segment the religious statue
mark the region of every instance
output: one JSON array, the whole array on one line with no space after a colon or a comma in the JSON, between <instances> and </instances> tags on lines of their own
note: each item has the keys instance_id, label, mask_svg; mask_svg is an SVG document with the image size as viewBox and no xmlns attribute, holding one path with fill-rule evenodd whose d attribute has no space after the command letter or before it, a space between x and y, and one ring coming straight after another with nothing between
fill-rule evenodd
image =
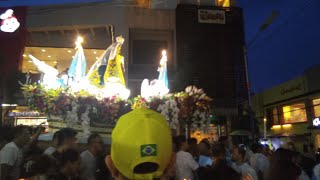
<instances>
[{"instance_id":1,"label":"religious statue","mask_svg":"<svg viewBox=\"0 0 320 180\"><path fill-rule=\"evenodd\" d=\"M103 97L115 97L113 96L119 97L123 99L127 99L130 95L130 91L126 87L126 85L123 73L125 68L124 67L124 57L120 54L122 46L124 42L124 38L122 36L118 36L115 43L111 44L98 60L94 64L90 69L87 76L89 83L88 87L92 86L97 87L98 93ZM91 88L92 90L95 88Z\"/></svg>"},{"instance_id":2,"label":"religious statue","mask_svg":"<svg viewBox=\"0 0 320 180\"><path fill-rule=\"evenodd\" d=\"M152 80L149 84L149 80L148 79L144 79L141 86L141 96L147 99L148 99L154 96L163 96L169 93L168 83L167 66L167 59L166 52L164 49L162 52L162 57L160 61L160 66L158 69L159 74L158 79Z\"/></svg>"},{"instance_id":3,"label":"religious statue","mask_svg":"<svg viewBox=\"0 0 320 180\"><path fill-rule=\"evenodd\" d=\"M124 69L124 58L120 53L122 45L124 42L124 37L120 36L116 38L116 42L110 45L107 49L91 68L87 75L89 79L90 83L98 87L104 87L106 82L116 82L120 83L124 86L127 86L126 85L123 73Z\"/></svg>"},{"instance_id":4,"label":"religious statue","mask_svg":"<svg viewBox=\"0 0 320 180\"><path fill-rule=\"evenodd\" d=\"M76 53L72 61L68 70L68 75L69 79L68 83L71 85L75 83L79 83L85 76L86 72L86 59L85 57L83 48L81 44L83 42L83 38L82 37L78 37L77 41L75 43L76 47L74 48L77 49Z\"/></svg>"},{"instance_id":5,"label":"religious statue","mask_svg":"<svg viewBox=\"0 0 320 180\"><path fill-rule=\"evenodd\" d=\"M167 67L167 57L166 52L164 49L162 52L162 57L160 61L160 67L158 68L159 74L158 81L167 88L168 88L168 82Z\"/></svg>"}]
</instances>

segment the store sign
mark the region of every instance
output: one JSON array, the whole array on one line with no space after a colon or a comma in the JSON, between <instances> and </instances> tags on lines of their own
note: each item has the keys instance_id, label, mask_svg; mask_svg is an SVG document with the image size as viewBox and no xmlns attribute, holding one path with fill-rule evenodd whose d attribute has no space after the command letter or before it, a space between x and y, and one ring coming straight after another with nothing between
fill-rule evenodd
<instances>
[{"instance_id":1,"label":"store sign","mask_svg":"<svg viewBox=\"0 0 320 180\"><path fill-rule=\"evenodd\" d=\"M301 91L303 87L302 84L303 83L298 83L300 84L293 85L289 87L286 87L282 88L280 93L282 94L280 95L286 95L284 94L291 93L297 91Z\"/></svg>"},{"instance_id":2,"label":"store sign","mask_svg":"<svg viewBox=\"0 0 320 180\"><path fill-rule=\"evenodd\" d=\"M226 20L225 11L219 10L209 10L199 9L198 12L198 22L201 23L218 24L225 24L226 22Z\"/></svg>"},{"instance_id":3,"label":"store sign","mask_svg":"<svg viewBox=\"0 0 320 180\"><path fill-rule=\"evenodd\" d=\"M0 30L4 32L8 32L11 33L15 31L19 28L20 24L17 18L13 15L14 11L12 9L8 9L6 12L0 15L0 19L2 20L1 23Z\"/></svg>"},{"instance_id":4,"label":"store sign","mask_svg":"<svg viewBox=\"0 0 320 180\"><path fill-rule=\"evenodd\" d=\"M319 126L320 124L320 119L319 118L315 118L313 121L313 126Z\"/></svg>"},{"instance_id":5,"label":"store sign","mask_svg":"<svg viewBox=\"0 0 320 180\"><path fill-rule=\"evenodd\" d=\"M9 111L8 116L13 117L38 117L42 115L38 112L34 111L25 111L19 112L11 111L13 112L10 112Z\"/></svg>"}]
</instances>

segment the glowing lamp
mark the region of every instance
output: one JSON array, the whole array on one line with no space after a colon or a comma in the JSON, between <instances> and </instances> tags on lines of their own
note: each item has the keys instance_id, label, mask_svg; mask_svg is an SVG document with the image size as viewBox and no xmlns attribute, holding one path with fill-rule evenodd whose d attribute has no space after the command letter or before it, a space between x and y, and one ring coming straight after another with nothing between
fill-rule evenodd
<instances>
[{"instance_id":1,"label":"glowing lamp","mask_svg":"<svg viewBox=\"0 0 320 180\"><path fill-rule=\"evenodd\" d=\"M281 127L281 125L274 125L273 124L272 129L280 129Z\"/></svg>"},{"instance_id":2,"label":"glowing lamp","mask_svg":"<svg viewBox=\"0 0 320 180\"><path fill-rule=\"evenodd\" d=\"M289 128L293 125L291 124L285 124L281 126L284 128Z\"/></svg>"}]
</instances>

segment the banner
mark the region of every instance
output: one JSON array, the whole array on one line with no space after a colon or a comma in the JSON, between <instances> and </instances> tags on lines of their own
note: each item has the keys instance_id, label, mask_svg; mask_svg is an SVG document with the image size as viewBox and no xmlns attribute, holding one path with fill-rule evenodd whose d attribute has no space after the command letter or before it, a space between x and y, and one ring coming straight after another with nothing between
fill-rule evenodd
<instances>
[{"instance_id":1,"label":"banner","mask_svg":"<svg viewBox=\"0 0 320 180\"><path fill-rule=\"evenodd\" d=\"M217 24L225 24L226 22L226 20L225 11L221 10L211 10L199 9L198 12L198 22L200 23Z\"/></svg>"}]
</instances>

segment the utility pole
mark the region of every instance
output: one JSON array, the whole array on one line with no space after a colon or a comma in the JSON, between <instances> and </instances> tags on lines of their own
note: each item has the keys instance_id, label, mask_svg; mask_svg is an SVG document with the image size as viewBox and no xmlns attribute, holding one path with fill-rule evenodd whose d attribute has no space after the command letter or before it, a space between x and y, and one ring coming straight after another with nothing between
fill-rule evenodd
<instances>
[{"instance_id":1,"label":"utility pole","mask_svg":"<svg viewBox=\"0 0 320 180\"><path fill-rule=\"evenodd\" d=\"M243 47L244 57L246 73L247 88L248 94L248 109L250 124L252 139L254 142L255 138L255 124L253 115L253 111L251 98L251 94L248 68L248 49L252 47L257 39L261 33L265 31L274 21L279 15L279 11L274 11L276 10L272 11L269 17L260 25L259 29L255 34L251 40Z\"/></svg>"}]
</instances>

